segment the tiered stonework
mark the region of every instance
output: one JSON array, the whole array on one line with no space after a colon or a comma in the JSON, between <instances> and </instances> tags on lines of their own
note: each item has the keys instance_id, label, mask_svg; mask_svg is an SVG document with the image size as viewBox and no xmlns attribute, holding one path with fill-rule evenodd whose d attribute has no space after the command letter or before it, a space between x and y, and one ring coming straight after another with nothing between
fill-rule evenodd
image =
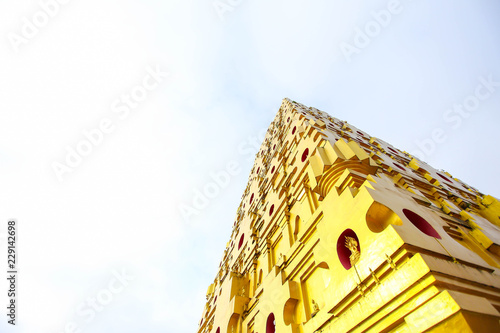
<instances>
[{"instance_id":1,"label":"tiered stonework","mask_svg":"<svg viewBox=\"0 0 500 333\"><path fill-rule=\"evenodd\" d=\"M208 289L206 305L198 329L198 333L217 333L410 332L500 332L500 202L492 196L485 195L446 172L439 171L393 146L323 112L285 98L257 155L233 227L231 238L226 247L217 276Z\"/></svg>"}]
</instances>

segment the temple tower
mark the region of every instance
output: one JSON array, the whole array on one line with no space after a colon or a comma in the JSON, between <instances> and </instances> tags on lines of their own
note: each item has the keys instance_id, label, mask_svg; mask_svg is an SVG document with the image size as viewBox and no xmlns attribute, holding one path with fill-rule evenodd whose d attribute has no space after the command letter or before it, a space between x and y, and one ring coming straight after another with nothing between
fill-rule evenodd
<instances>
[{"instance_id":1,"label":"temple tower","mask_svg":"<svg viewBox=\"0 0 500 333\"><path fill-rule=\"evenodd\" d=\"M223 255L218 273L207 292L207 301L198 329L199 333L425 332L500 332L500 203L496 198L482 193L446 172L437 170L422 161L395 147L317 109L285 98L257 155L233 225L232 233Z\"/></svg>"}]
</instances>

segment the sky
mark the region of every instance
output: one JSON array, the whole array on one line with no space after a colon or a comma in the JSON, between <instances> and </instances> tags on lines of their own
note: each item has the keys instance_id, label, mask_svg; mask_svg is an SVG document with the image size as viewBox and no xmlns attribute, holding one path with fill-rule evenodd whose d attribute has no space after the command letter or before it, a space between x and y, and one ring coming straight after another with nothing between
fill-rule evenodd
<instances>
[{"instance_id":1,"label":"sky","mask_svg":"<svg viewBox=\"0 0 500 333\"><path fill-rule=\"evenodd\" d=\"M8 279L0 278L0 332L47 333L78 332L118 332L179 333L196 332L205 302L206 289L214 280L254 159L265 132L285 97L320 109L428 162L487 194L500 197L499 182L494 175L499 164L500 120L500 2L492 0L395 1L327 0L305 1L219 0L106 0L0 1L0 267L7 278L7 222L16 221L16 326L7 323Z\"/></svg>"}]
</instances>

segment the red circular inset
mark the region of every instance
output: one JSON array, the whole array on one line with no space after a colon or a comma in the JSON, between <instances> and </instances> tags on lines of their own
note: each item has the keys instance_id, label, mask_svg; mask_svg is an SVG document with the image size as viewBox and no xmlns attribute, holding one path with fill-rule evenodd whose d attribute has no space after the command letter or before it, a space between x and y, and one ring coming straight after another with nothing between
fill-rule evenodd
<instances>
[{"instance_id":1,"label":"red circular inset","mask_svg":"<svg viewBox=\"0 0 500 333\"><path fill-rule=\"evenodd\" d=\"M302 162L304 162L307 158L309 154L309 150L310 149L306 148L303 153L301 159Z\"/></svg>"},{"instance_id":2,"label":"red circular inset","mask_svg":"<svg viewBox=\"0 0 500 333\"><path fill-rule=\"evenodd\" d=\"M273 213L274 211L274 205L275 204L271 205L269 213L270 217Z\"/></svg>"},{"instance_id":3,"label":"red circular inset","mask_svg":"<svg viewBox=\"0 0 500 333\"><path fill-rule=\"evenodd\" d=\"M452 183L452 181L448 178L440 173L437 172L437 175L446 181L450 183Z\"/></svg>"},{"instance_id":4,"label":"red circular inset","mask_svg":"<svg viewBox=\"0 0 500 333\"><path fill-rule=\"evenodd\" d=\"M433 228L431 224L422 217L412 211L407 209L403 209L403 212L410 222L422 232L427 235L436 238L441 239L441 237L437 231Z\"/></svg>"},{"instance_id":5,"label":"red circular inset","mask_svg":"<svg viewBox=\"0 0 500 333\"><path fill-rule=\"evenodd\" d=\"M295 126L292 131L292 133L293 135L296 131L296 126Z\"/></svg>"},{"instance_id":6,"label":"red circular inset","mask_svg":"<svg viewBox=\"0 0 500 333\"><path fill-rule=\"evenodd\" d=\"M346 245L347 236L348 237L354 238L357 243L357 249L360 254L360 243L358 238L355 232L351 229L346 229L339 237L337 243L337 253L340 261L344 268L348 270L352 267L350 259L352 252Z\"/></svg>"},{"instance_id":7,"label":"red circular inset","mask_svg":"<svg viewBox=\"0 0 500 333\"><path fill-rule=\"evenodd\" d=\"M240 249L243 244L244 240L244 234L242 234L242 236L240 238L238 246L238 250Z\"/></svg>"},{"instance_id":8,"label":"red circular inset","mask_svg":"<svg viewBox=\"0 0 500 333\"><path fill-rule=\"evenodd\" d=\"M275 333L276 331L276 326L275 317L273 313L272 313L268 316L266 326L266 333Z\"/></svg>"}]
</instances>

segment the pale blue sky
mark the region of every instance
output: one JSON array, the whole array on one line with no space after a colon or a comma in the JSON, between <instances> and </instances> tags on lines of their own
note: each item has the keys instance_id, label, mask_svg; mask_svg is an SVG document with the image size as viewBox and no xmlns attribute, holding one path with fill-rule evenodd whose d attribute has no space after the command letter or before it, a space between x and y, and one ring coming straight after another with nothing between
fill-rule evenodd
<instances>
[{"instance_id":1,"label":"pale blue sky","mask_svg":"<svg viewBox=\"0 0 500 333\"><path fill-rule=\"evenodd\" d=\"M0 227L10 218L18 219L20 226L19 326L15 330L0 321L0 332L64 332L66 324L73 322L84 332L195 332L202 313L207 286L213 281L253 162L251 143L268 126L285 97L316 107L402 149L414 152L440 128L440 140L425 156L426 161L449 172L483 192L499 197L497 173L500 113L500 44L500 2L492 0L402 1L395 8L392 1L282 1L242 0L221 15L214 6L228 0L117 1L75 1L49 8L53 15L45 21L39 1L0 2L0 99L3 108L0 114ZM99 128L102 119L109 119L112 130L68 173L63 173L61 183L53 169L54 162L64 164L68 147L75 150L86 138L83 132ZM238 169L209 202L187 221L179 212L180 207L193 205L196 192L213 182L211 174L224 171L232 160ZM107 295L117 272L124 269L135 277L90 319L88 298ZM115 101L123 108L122 96L140 88L144 80L155 87L126 116L112 111ZM479 84L482 98L465 117L453 112L454 105L473 101ZM0 280L0 304L6 303L5 281ZM154 81L149 72L169 72L169 76ZM360 45L359 29L372 35ZM358 52L345 55L346 44ZM37 32L25 27L35 21Z\"/></svg>"}]
</instances>

